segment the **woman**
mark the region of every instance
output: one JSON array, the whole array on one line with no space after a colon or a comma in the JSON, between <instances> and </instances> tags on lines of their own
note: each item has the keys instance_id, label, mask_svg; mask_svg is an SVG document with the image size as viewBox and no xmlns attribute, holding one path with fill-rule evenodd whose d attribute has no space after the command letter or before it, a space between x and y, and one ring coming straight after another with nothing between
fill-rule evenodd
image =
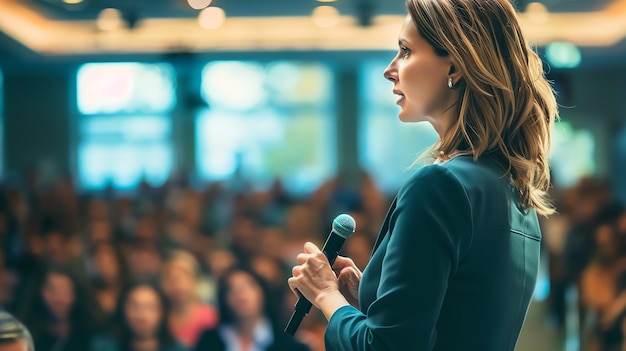
<instances>
[{"instance_id":1,"label":"woman","mask_svg":"<svg viewBox=\"0 0 626 351\"><path fill-rule=\"evenodd\" d=\"M290 287L310 300L330 320L325 335L326 350L514 350L533 292L537 275L541 237L537 215L548 215L554 212L546 197L549 181L548 157L551 131L557 111L554 93L543 75L541 61L524 41L514 10L507 0L410 0L406 2L409 14L400 33L398 53L383 75L394 84L393 93L399 96L400 120L406 122L429 121L441 138L432 148L433 164L420 168L400 190L389 211L374 247L373 255L362 274L350 259L339 257L334 266L336 277L320 249L310 243L305 244L303 253L299 254L289 282Z\"/></svg>"},{"instance_id":2,"label":"woman","mask_svg":"<svg viewBox=\"0 0 626 351\"><path fill-rule=\"evenodd\" d=\"M215 327L218 321L218 312L213 306L203 302L198 295L198 280L200 273L197 261L193 255L184 251L177 250L172 252L162 271L162 285L171 307L170 312L167 318L170 331L180 342L189 347L194 346L203 330Z\"/></svg>"},{"instance_id":3,"label":"woman","mask_svg":"<svg viewBox=\"0 0 626 351\"><path fill-rule=\"evenodd\" d=\"M135 282L125 288L120 297L116 313L120 327L119 334L115 340L104 338L95 339L91 351L184 351L188 349L176 341L169 331L166 318L168 307L165 296L155 285L145 282Z\"/></svg>"},{"instance_id":4,"label":"woman","mask_svg":"<svg viewBox=\"0 0 626 351\"><path fill-rule=\"evenodd\" d=\"M218 299L220 311L220 323L217 328L206 330L201 336L195 348L196 351L210 350L215 351L237 350L244 351L305 351L309 349L273 326L267 312L267 297L265 283L252 269L234 267L223 275L218 285Z\"/></svg>"},{"instance_id":5,"label":"woman","mask_svg":"<svg viewBox=\"0 0 626 351\"><path fill-rule=\"evenodd\" d=\"M93 271L92 284L95 303L95 314L96 328L103 332L109 330L115 325L115 311L119 295L127 280L127 271L123 256L120 250L113 244L109 242L98 242L92 252L93 262Z\"/></svg>"},{"instance_id":6,"label":"woman","mask_svg":"<svg viewBox=\"0 0 626 351\"><path fill-rule=\"evenodd\" d=\"M84 290L71 270L62 266L55 265L46 268L45 272L38 279L35 292L36 296L33 300L29 298L25 301L32 301L23 320L32 333L35 347L37 351L79 351L88 350L91 340L90 323L91 319L89 313Z\"/></svg>"}]
</instances>

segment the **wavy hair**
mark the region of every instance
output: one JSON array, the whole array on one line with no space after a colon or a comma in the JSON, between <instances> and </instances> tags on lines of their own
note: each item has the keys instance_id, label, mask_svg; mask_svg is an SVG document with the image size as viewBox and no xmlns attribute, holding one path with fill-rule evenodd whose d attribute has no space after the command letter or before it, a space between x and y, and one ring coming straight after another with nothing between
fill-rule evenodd
<instances>
[{"instance_id":1,"label":"wavy hair","mask_svg":"<svg viewBox=\"0 0 626 351\"><path fill-rule=\"evenodd\" d=\"M461 155L472 155L475 160L483 154L492 155L506 170L506 175L519 194L521 206L526 209L535 209L538 214L546 216L555 212L548 198L550 175L548 160L553 124L558 115L555 93L544 75L542 61L524 39L513 7L508 0L407 0L405 5L420 34L433 48L437 55L443 57L450 56L463 77L456 87L460 90L460 99L457 104L458 119L447 134L427 152L434 157L450 158Z\"/></svg>"}]
</instances>

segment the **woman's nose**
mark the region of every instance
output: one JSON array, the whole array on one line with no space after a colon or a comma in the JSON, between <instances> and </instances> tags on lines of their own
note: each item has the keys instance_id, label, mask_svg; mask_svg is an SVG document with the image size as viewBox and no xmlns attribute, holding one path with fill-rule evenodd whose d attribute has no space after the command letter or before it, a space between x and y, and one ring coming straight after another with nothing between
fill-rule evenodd
<instances>
[{"instance_id":1,"label":"woman's nose","mask_svg":"<svg viewBox=\"0 0 626 351\"><path fill-rule=\"evenodd\" d=\"M388 65L383 74L386 79L392 82L397 82L397 71L395 67L395 60Z\"/></svg>"}]
</instances>

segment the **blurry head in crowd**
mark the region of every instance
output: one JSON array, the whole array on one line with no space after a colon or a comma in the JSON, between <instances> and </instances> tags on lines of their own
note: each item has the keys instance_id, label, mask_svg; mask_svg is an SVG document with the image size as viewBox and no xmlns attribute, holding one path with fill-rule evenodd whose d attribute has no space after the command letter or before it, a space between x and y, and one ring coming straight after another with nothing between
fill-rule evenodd
<instances>
[{"instance_id":1,"label":"blurry head in crowd","mask_svg":"<svg viewBox=\"0 0 626 351\"><path fill-rule=\"evenodd\" d=\"M149 215L145 215L140 217L136 223L135 231L135 235L137 239L144 240L150 240L155 241L159 239L159 231L158 226L156 220L153 216Z\"/></svg>"},{"instance_id":2,"label":"blurry head in crowd","mask_svg":"<svg viewBox=\"0 0 626 351\"><path fill-rule=\"evenodd\" d=\"M226 272L234 266L236 262L236 258L233 253L229 250L221 249L216 249L209 252L206 256L206 264L209 268L211 274L214 278L219 280L224 274Z\"/></svg>"},{"instance_id":3,"label":"blurry head in crowd","mask_svg":"<svg viewBox=\"0 0 626 351\"><path fill-rule=\"evenodd\" d=\"M84 320L84 306L81 305L84 297L83 292L77 279L70 269L60 266L50 266L47 270L43 277L39 291L41 301L48 316L51 321L65 321L69 320L73 321ZM32 311L41 313L42 311Z\"/></svg>"},{"instance_id":4,"label":"blurry head in crowd","mask_svg":"<svg viewBox=\"0 0 626 351\"><path fill-rule=\"evenodd\" d=\"M164 295L157 286L147 282L135 282L125 288L121 295L119 300L117 314L121 324L121 331L122 343L126 345L135 341L141 341L157 339L162 346L173 342L173 338L168 329L166 317L168 313L168 305Z\"/></svg>"},{"instance_id":5,"label":"blurry head in crowd","mask_svg":"<svg viewBox=\"0 0 626 351\"><path fill-rule=\"evenodd\" d=\"M597 258L602 263L609 263L613 262L623 254L621 245L614 225L606 223L598 226L595 231L595 238Z\"/></svg>"},{"instance_id":6,"label":"blurry head in crowd","mask_svg":"<svg viewBox=\"0 0 626 351\"><path fill-rule=\"evenodd\" d=\"M92 244L96 244L103 242L107 242L113 240L113 233L111 224L108 220L104 219L93 219L89 224L88 231L88 235L89 239Z\"/></svg>"},{"instance_id":7,"label":"blurry head in crowd","mask_svg":"<svg viewBox=\"0 0 626 351\"><path fill-rule=\"evenodd\" d=\"M373 243L371 238L365 234L361 232L357 232L348 239L345 243L343 247L343 254L353 260L359 269L363 270L366 266L369 261L373 247Z\"/></svg>"},{"instance_id":8,"label":"blurry head in crowd","mask_svg":"<svg viewBox=\"0 0 626 351\"><path fill-rule=\"evenodd\" d=\"M125 285L127 271L126 270L124 257L118 247L109 242L101 242L95 246L92 254L93 260L94 277L96 286L114 286Z\"/></svg>"},{"instance_id":9,"label":"blurry head in crowd","mask_svg":"<svg viewBox=\"0 0 626 351\"><path fill-rule=\"evenodd\" d=\"M256 322L268 316L267 299L267 290L265 280L251 269L244 267L234 267L224 274L218 285L218 301L220 312L220 323L224 323L236 325L241 324L248 324Z\"/></svg>"},{"instance_id":10,"label":"blurry head in crowd","mask_svg":"<svg viewBox=\"0 0 626 351\"><path fill-rule=\"evenodd\" d=\"M282 260L272 256L266 255L255 255L250 262L252 269L263 278L271 289L276 288L283 287L286 277L285 272L286 268Z\"/></svg>"},{"instance_id":11,"label":"blurry head in crowd","mask_svg":"<svg viewBox=\"0 0 626 351\"><path fill-rule=\"evenodd\" d=\"M23 324L10 314L0 310L0 351L34 351L33 341L29 332Z\"/></svg>"},{"instance_id":12,"label":"blurry head in crowd","mask_svg":"<svg viewBox=\"0 0 626 351\"><path fill-rule=\"evenodd\" d=\"M197 299L197 289L198 277L200 272L197 260L193 255L185 251L179 250L175 250L170 253L168 258L163 266L161 277L162 286L165 293L172 303L176 304Z\"/></svg>"},{"instance_id":13,"label":"blurry head in crowd","mask_svg":"<svg viewBox=\"0 0 626 351\"><path fill-rule=\"evenodd\" d=\"M131 274L131 278L140 279L158 277L161 268L162 258L156 243L150 240L133 240L127 247L125 254L127 263Z\"/></svg>"},{"instance_id":14,"label":"blurry head in crowd","mask_svg":"<svg viewBox=\"0 0 626 351\"><path fill-rule=\"evenodd\" d=\"M248 213L244 214L240 214L234 217L232 221L230 234L232 241L231 248L235 254L239 259L246 260L256 253L257 253L260 245L259 227L256 219L253 214Z\"/></svg>"},{"instance_id":15,"label":"blurry head in crowd","mask_svg":"<svg viewBox=\"0 0 626 351\"><path fill-rule=\"evenodd\" d=\"M262 229L261 233L260 254L270 256L279 259L283 259L284 251L285 238L285 234L282 228L276 227L267 227Z\"/></svg>"},{"instance_id":16,"label":"blurry head in crowd","mask_svg":"<svg viewBox=\"0 0 626 351\"><path fill-rule=\"evenodd\" d=\"M318 224L317 223L315 213L311 207L304 204L299 204L289 208L285 222L285 230L288 237L292 239L311 240L316 236Z\"/></svg>"}]
</instances>

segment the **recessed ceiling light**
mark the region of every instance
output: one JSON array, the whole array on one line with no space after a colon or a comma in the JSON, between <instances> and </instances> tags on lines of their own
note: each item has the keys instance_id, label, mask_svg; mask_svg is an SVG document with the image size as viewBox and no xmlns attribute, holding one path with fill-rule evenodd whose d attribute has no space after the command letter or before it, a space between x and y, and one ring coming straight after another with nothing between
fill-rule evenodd
<instances>
[{"instance_id":1,"label":"recessed ceiling light","mask_svg":"<svg viewBox=\"0 0 626 351\"><path fill-rule=\"evenodd\" d=\"M101 11L98 16L96 24L98 29L102 31L109 31L121 28L123 25L122 15L120 11L116 9L112 8L106 8Z\"/></svg>"},{"instance_id":2,"label":"recessed ceiling light","mask_svg":"<svg viewBox=\"0 0 626 351\"><path fill-rule=\"evenodd\" d=\"M316 0L319 2L324 3L328 3L335 2L338 0Z\"/></svg>"},{"instance_id":3,"label":"recessed ceiling light","mask_svg":"<svg viewBox=\"0 0 626 351\"><path fill-rule=\"evenodd\" d=\"M314 10L312 16L314 23L318 26L324 28L329 28L333 27L338 23L340 16L339 12L336 8L332 6L328 6L324 5L325 6L317 6Z\"/></svg>"},{"instance_id":4,"label":"recessed ceiling light","mask_svg":"<svg viewBox=\"0 0 626 351\"><path fill-rule=\"evenodd\" d=\"M188 3L191 8L197 10L201 10L207 7L211 4L212 0L187 0Z\"/></svg>"},{"instance_id":5,"label":"recessed ceiling light","mask_svg":"<svg viewBox=\"0 0 626 351\"><path fill-rule=\"evenodd\" d=\"M216 29L222 26L225 21L226 15L223 9L216 7L207 7L199 13L198 20L200 26L205 29Z\"/></svg>"},{"instance_id":6,"label":"recessed ceiling light","mask_svg":"<svg viewBox=\"0 0 626 351\"><path fill-rule=\"evenodd\" d=\"M67 4L73 5L74 4L78 4L83 2L83 0L63 0L64 3Z\"/></svg>"},{"instance_id":7,"label":"recessed ceiling light","mask_svg":"<svg viewBox=\"0 0 626 351\"><path fill-rule=\"evenodd\" d=\"M539 2L532 2L527 5L526 9L526 13L531 21L538 24L545 23L549 20L550 13L549 12L545 5Z\"/></svg>"}]
</instances>

